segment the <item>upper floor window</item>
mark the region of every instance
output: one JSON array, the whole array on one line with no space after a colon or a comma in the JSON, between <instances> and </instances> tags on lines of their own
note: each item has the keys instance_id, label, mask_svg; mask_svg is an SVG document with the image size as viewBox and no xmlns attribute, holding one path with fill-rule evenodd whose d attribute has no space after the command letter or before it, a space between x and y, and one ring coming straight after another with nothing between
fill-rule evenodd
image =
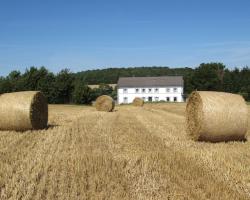
<instances>
[{"instance_id":1,"label":"upper floor window","mask_svg":"<svg viewBox=\"0 0 250 200\"><path fill-rule=\"evenodd\" d=\"M142 92L145 93L146 89L144 88L143 87Z\"/></svg>"},{"instance_id":2,"label":"upper floor window","mask_svg":"<svg viewBox=\"0 0 250 200\"><path fill-rule=\"evenodd\" d=\"M152 90L150 87L148 90L149 93L153 91Z\"/></svg>"},{"instance_id":3,"label":"upper floor window","mask_svg":"<svg viewBox=\"0 0 250 200\"><path fill-rule=\"evenodd\" d=\"M139 89L137 88L135 89L136 93L139 93Z\"/></svg>"},{"instance_id":4,"label":"upper floor window","mask_svg":"<svg viewBox=\"0 0 250 200\"><path fill-rule=\"evenodd\" d=\"M127 93L127 89L125 89L127 88L123 89L123 93Z\"/></svg>"},{"instance_id":5,"label":"upper floor window","mask_svg":"<svg viewBox=\"0 0 250 200\"><path fill-rule=\"evenodd\" d=\"M166 88L166 92L170 92L170 88Z\"/></svg>"},{"instance_id":6,"label":"upper floor window","mask_svg":"<svg viewBox=\"0 0 250 200\"><path fill-rule=\"evenodd\" d=\"M158 93L159 91L159 89L157 88L155 88L155 92Z\"/></svg>"},{"instance_id":7,"label":"upper floor window","mask_svg":"<svg viewBox=\"0 0 250 200\"><path fill-rule=\"evenodd\" d=\"M173 88L173 91L176 92L177 92L177 88Z\"/></svg>"}]
</instances>

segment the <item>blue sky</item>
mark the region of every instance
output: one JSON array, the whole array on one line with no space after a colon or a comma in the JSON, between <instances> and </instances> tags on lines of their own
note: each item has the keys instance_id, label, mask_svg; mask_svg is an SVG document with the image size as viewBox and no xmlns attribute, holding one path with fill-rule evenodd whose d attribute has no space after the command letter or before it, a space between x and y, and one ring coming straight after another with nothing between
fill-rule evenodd
<instances>
[{"instance_id":1,"label":"blue sky","mask_svg":"<svg viewBox=\"0 0 250 200\"><path fill-rule=\"evenodd\" d=\"M150 66L154 65L176 67L195 67L204 62L224 62L228 67L243 66L250 65L250 0L244 0L165 0L67 0L0 0L0 75L5 75L14 69L23 71L29 66L45 66L55 73L64 68L68 68L75 72L90 69L114 67Z\"/></svg>"}]
</instances>

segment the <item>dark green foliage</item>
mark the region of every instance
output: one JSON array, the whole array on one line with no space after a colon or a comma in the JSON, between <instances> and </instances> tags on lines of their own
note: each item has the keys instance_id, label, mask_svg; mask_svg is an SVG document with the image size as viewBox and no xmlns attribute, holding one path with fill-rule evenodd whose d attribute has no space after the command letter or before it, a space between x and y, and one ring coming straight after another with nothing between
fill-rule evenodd
<instances>
[{"instance_id":1,"label":"dark green foliage","mask_svg":"<svg viewBox=\"0 0 250 200\"><path fill-rule=\"evenodd\" d=\"M71 102L71 96L74 88L73 81L74 83L74 78L73 74L68 70L70 69L65 69L63 70L62 70L56 75L52 90L53 100L52 102L55 103L67 103Z\"/></svg>"},{"instance_id":2,"label":"dark green foliage","mask_svg":"<svg viewBox=\"0 0 250 200\"><path fill-rule=\"evenodd\" d=\"M23 74L18 71L13 71L6 77L0 77L0 93L33 90L38 90L43 92L48 99L48 103L65 103L88 104L95 100L99 95L108 95L117 100L117 88L114 89L107 84L116 84L119 77L136 76L134 77L150 76L181 75L184 77L184 96L187 97L189 93L195 90L206 90L223 91L241 94L246 100L250 100L250 70L247 66L241 69L236 68L232 70L226 69L222 63L202 63L199 67L194 69L190 68L179 68L157 67L120 68L113 68L98 70L90 70L76 73L72 73L67 69L62 70L57 75L50 72L44 67L39 68L33 67L26 70ZM92 84L95 85L99 85L99 88L92 89L87 86Z\"/></svg>"},{"instance_id":3,"label":"dark green foliage","mask_svg":"<svg viewBox=\"0 0 250 200\"><path fill-rule=\"evenodd\" d=\"M194 69L193 73L186 76L185 78L186 88L185 88L188 93L195 89L198 90L219 91L223 91L223 82L224 72L225 66L221 63L202 63L198 68Z\"/></svg>"},{"instance_id":4,"label":"dark green foliage","mask_svg":"<svg viewBox=\"0 0 250 200\"><path fill-rule=\"evenodd\" d=\"M76 81L74 85L74 89L72 95L72 102L76 104L89 104L91 103L93 99L92 98L92 92L90 88L85 84L85 82L79 80L77 81Z\"/></svg>"},{"instance_id":5,"label":"dark green foliage","mask_svg":"<svg viewBox=\"0 0 250 200\"><path fill-rule=\"evenodd\" d=\"M1 90L0 94L10 92L12 91L12 86L11 82L8 78L4 78L2 76L0 79L0 92Z\"/></svg>"},{"instance_id":6,"label":"dark green foliage","mask_svg":"<svg viewBox=\"0 0 250 200\"><path fill-rule=\"evenodd\" d=\"M193 69L189 68L179 68L159 67L137 67L133 68L110 68L106 69L90 70L76 73L76 77L79 78L83 79L86 83L91 84L96 84L105 83L103 84L117 83L119 77L139 77L154 76L175 75L185 75L193 71Z\"/></svg>"},{"instance_id":7,"label":"dark green foliage","mask_svg":"<svg viewBox=\"0 0 250 200\"><path fill-rule=\"evenodd\" d=\"M116 86L110 96L114 99L116 100L117 98L117 86Z\"/></svg>"},{"instance_id":8,"label":"dark green foliage","mask_svg":"<svg viewBox=\"0 0 250 200\"><path fill-rule=\"evenodd\" d=\"M114 91L112 87L107 84L103 84L101 83L98 88L96 88L92 89L92 94L91 96L93 100L94 100L98 99L96 98L102 95L108 95L113 97L114 95Z\"/></svg>"}]
</instances>

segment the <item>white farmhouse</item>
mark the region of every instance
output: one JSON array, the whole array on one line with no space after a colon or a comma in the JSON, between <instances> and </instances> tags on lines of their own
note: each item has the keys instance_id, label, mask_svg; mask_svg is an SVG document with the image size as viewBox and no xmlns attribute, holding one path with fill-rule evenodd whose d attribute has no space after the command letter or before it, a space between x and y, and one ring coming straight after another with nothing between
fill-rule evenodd
<instances>
[{"instance_id":1,"label":"white farmhouse","mask_svg":"<svg viewBox=\"0 0 250 200\"><path fill-rule=\"evenodd\" d=\"M142 98L145 102L149 102L162 101L160 100L171 102L183 102L183 87L184 85L182 76L162 76L160 77L123 77L119 78L117 86L118 92L117 91L118 97L118 104L123 104L132 103L135 97Z\"/></svg>"}]
</instances>

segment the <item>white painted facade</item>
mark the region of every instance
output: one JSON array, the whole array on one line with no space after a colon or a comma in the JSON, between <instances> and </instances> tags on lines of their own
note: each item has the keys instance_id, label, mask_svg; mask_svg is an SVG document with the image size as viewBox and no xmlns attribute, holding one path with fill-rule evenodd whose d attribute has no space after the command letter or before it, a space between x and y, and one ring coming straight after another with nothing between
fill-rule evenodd
<instances>
[{"instance_id":1,"label":"white painted facade","mask_svg":"<svg viewBox=\"0 0 250 200\"><path fill-rule=\"evenodd\" d=\"M128 87L122 87L118 88L117 98L118 102L118 104L123 104L132 103L134 99L134 98L138 97L144 99L145 102L151 102L149 101L155 102L159 101L178 102L182 102L184 101L183 96L183 87L177 86L173 86L169 87L142 87L134 88Z\"/></svg>"}]
</instances>

